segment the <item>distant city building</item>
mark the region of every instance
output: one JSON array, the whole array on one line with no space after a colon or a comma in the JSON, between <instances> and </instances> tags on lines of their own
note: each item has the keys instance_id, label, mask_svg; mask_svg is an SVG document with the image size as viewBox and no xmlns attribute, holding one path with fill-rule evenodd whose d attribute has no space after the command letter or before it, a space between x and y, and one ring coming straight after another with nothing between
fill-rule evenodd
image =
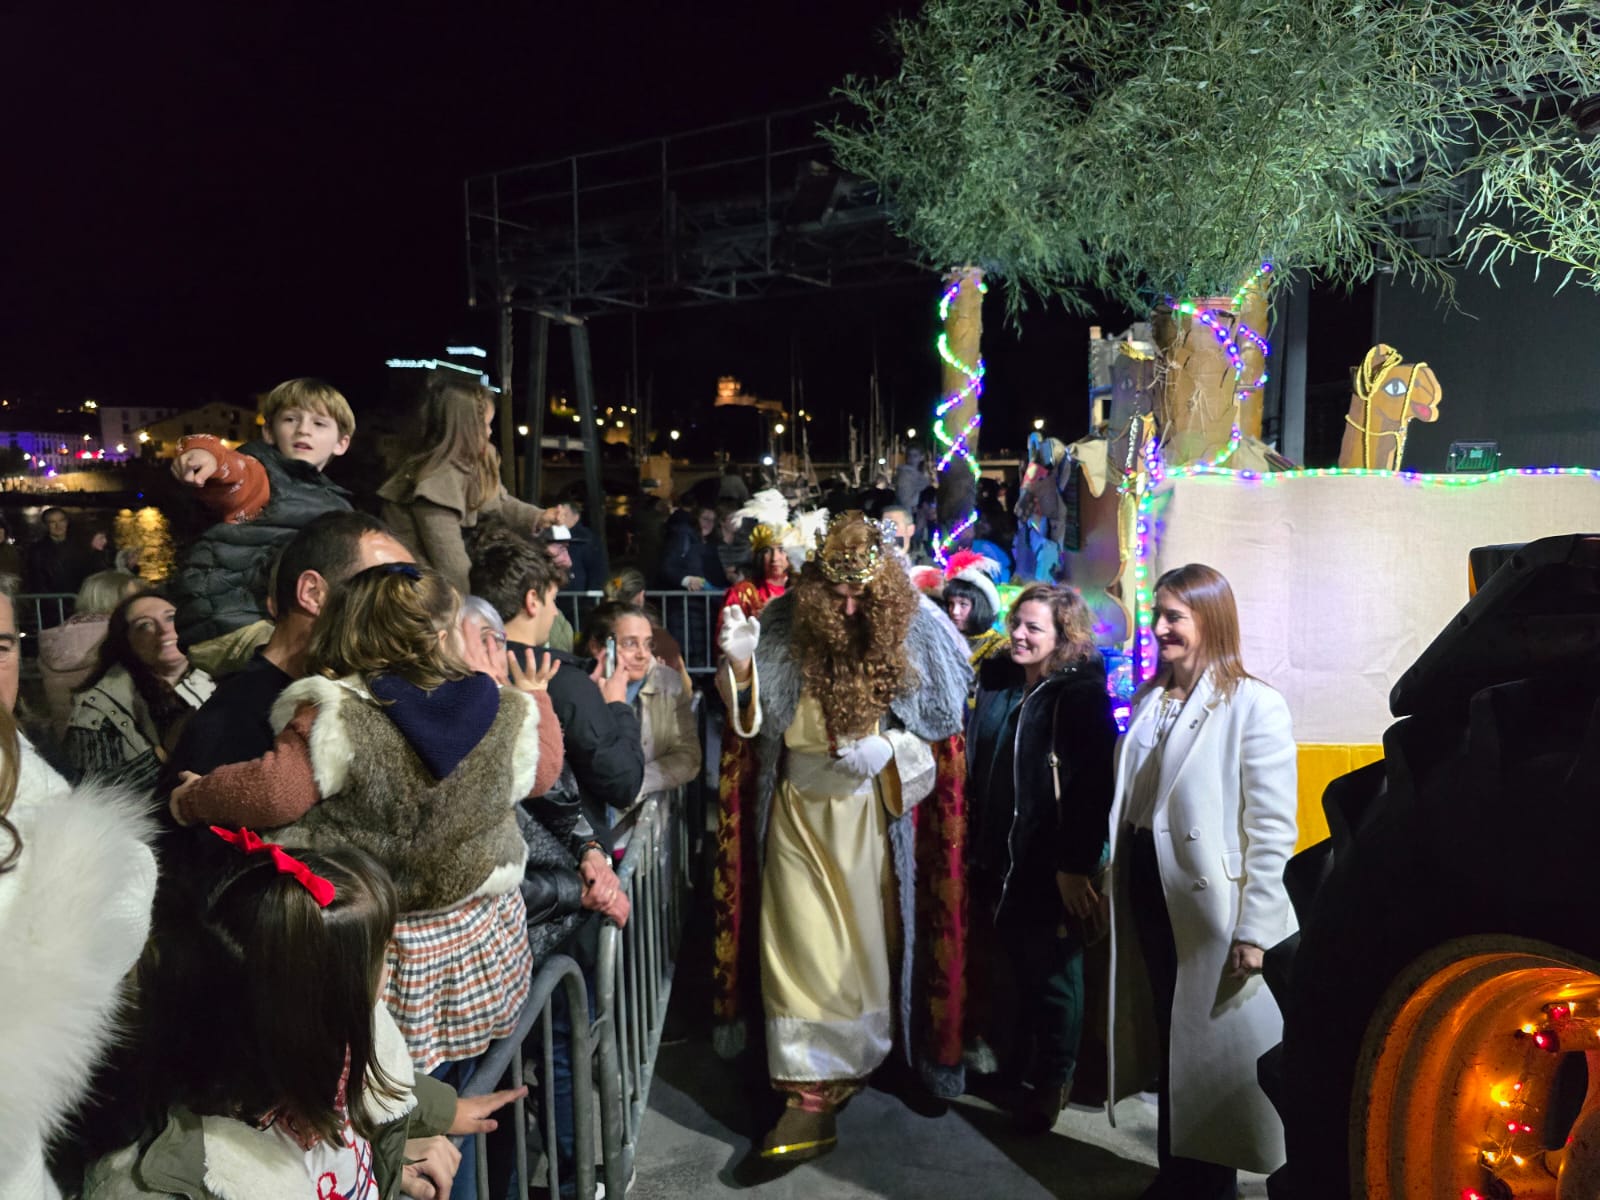
<instances>
[{"instance_id":1,"label":"distant city building","mask_svg":"<svg viewBox=\"0 0 1600 1200\"><path fill-rule=\"evenodd\" d=\"M89 435L57 431L6 431L0 432L0 446L21 451L26 457L27 469L31 474L80 468L86 461L99 458L102 446Z\"/></svg>"},{"instance_id":2,"label":"distant city building","mask_svg":"<svg viewBox=\"0 0 1600 1200\"><path fill-rule=\"evenodd\" d=\"M104 460L121 462L142 455L138 436L140 431L177 414L181 410L171 407L100 406L97 410L100 421L100 448L105 451Z\"/></svg>"},{"instance_id":3,"label":"distant city building","mask_svg":"<svg viewBox=\"0 0 1600 1200\"><path fill-rule=\"evenodd\" d=\"M181 438L199 434L205 434L217 437L232 447L258 436L257 412L253 409L217 402L157 421L135 432L135 443L128 445L131 452L136 444L145 457L168 459L176 457L178 443Z\"/></svg>"}]
</instances>

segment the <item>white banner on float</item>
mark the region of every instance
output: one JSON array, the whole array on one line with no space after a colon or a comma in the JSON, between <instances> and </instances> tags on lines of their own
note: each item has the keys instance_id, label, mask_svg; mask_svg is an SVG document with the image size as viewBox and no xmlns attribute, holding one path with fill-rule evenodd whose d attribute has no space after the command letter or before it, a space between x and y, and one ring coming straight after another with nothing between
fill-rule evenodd
<instances>
[{"instance_id":1,"label":"white banner on float","mask_svg":"<svg viewBox=\"0 0 1600 1200\"><path fill-rule=\"evenodd\" d=\"M1238 601L1246 667L1285 694L1292 713L1299 743L1376 744L1392 721L1387 700L1394 683L1469 598L1468 553L1474 547L1579 532L1600 532L1600 480L1591 475L1543 475L1509 471L1487 476L1324 475L1290 472L1265 482L1226 475L1178 477L1165 486L1152 581L1163 570L1189 562L1208 563L1228 577Z\"/></svg>"}]
</instances>

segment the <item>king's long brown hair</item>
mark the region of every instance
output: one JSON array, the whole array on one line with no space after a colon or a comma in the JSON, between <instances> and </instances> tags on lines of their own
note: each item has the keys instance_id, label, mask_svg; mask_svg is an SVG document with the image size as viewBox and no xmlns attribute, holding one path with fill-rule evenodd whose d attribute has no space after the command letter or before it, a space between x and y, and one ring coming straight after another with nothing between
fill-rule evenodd
<instances>
[{"instance_id":1,"label":"king's long brown hair","mask_svg":"<svg viewBox=\"0 0 1600 1200\"><path fill-rule=\"evenodd\" d=\"M800 658L803 687L820 702L831 738L840 742L867 735L886 712L892 700L910 688L918 677L907 655L906 638L920 599L894 556L885 554L874 578L863 589L856 614L847 618L838 610L841 600L814 561L806 563L795 589L794 646Z\"/></svg>"}]
</instances>

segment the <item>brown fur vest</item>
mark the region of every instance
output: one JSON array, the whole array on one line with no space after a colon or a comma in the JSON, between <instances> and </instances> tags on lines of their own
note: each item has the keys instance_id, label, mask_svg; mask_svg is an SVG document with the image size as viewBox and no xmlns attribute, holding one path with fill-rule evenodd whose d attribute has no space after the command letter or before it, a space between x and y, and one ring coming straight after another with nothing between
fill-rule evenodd
<instances>
[{"instance_id":1,"label":"brown fur vest","mask_svg":"<svg viewBox=\"0 0 1600 1200\"><path fill-rule=\"evenodd\" d=\"M274 836L285 845L329 849L350 844L370 853L388 869L398 890L401 912L413 913L448 908L468 898L511 891L521 883L527 850L514 816L515 805L531 791L538 760L538 710L520 691L501 689L498 715L482 740L445 780L434 779L403 735L357 678L335 681L314 677L292 683L273 706L272 725L280 731L303 703L318 706L310 737L311 762L321 802Z\"/></svg>"}]
</instances>

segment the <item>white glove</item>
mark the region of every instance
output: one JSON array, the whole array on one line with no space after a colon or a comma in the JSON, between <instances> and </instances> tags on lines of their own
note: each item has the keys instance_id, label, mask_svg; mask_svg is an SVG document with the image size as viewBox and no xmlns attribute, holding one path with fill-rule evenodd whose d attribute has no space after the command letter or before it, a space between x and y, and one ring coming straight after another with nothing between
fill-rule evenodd
<instances>
[{"instance_id":1,"label":"white glove","mask_svg":"<svg viewBox=\"0 0 1600 1200\"><path fill-rule=\"evenodd\" d=\"M746 617L741 607L734 603L723 612L719 646L724 655L734 663L741 664L749 662L758 643L760 631L759 621L752 617Z\"/></svg>"},{"instance_id":2,"label":"white glove","mask_svg":"<svg viewBox=\"0 0 1600 1200\"><path fill-rule=\"evenodd\" d=\"M887 738L880 735L872 735L840 747L837 761L841 767L862 779L869 779L878 775L889 763L893 757L893 747Z\"/></svg>"}]
</instances>

